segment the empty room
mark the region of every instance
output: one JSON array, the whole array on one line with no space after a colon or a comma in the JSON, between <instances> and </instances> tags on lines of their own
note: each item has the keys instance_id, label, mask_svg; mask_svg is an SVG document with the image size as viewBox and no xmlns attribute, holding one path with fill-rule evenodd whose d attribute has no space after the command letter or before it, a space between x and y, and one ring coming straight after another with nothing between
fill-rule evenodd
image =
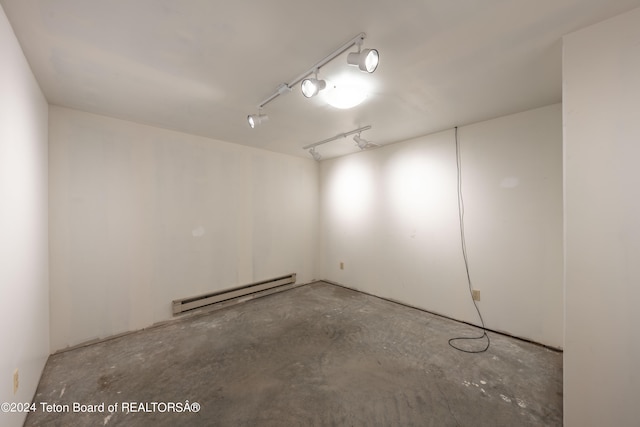
<instances>
[{"instance_id":1,"label":"empty room","mask_svg":"<svg viewBox=\"0 0 640 427\"><path fill-rule=\"evenodd\" d=\"M173 1L0 0L0 426L8 426L553 426L640 426L640 223L640 167L640 0L454 1Z\"/></svg>"}]
</instances>

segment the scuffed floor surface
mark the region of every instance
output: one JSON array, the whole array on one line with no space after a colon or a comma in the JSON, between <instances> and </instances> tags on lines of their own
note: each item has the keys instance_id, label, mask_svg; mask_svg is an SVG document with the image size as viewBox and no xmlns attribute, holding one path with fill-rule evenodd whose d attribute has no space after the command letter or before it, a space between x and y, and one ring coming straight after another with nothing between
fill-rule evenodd
<instances>
[{"instance_id":1,"label":"scuffed floor surface","mask_svg":"<svg viewBox=\"0 0 640 427\"><path fill-rule=\"evenodd\" d=\"M468 354L454 350L446 343L450 337L478 334L472 327L333 285L318 282L197 317L193 317L82 348L50 356L35 397L36 412L29 414L25 426L392 426L549 426L562 425L562 354L540 346L491 333L492 345L486 353ZM45 408L62 412L45 412Z\"/></svg>"}]
</instances>

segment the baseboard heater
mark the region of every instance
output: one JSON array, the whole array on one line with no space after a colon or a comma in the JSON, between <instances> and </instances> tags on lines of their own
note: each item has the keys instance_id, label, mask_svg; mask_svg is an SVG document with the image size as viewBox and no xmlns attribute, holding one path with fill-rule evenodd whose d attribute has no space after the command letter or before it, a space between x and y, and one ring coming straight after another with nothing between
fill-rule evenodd
<instances>
[{"instance_id":1,"label":"baseboard heater","mask_svg":"<svg viewBox=\"0 0 640 427\"><path fill-rule=\"evenodd\" d=\"M262 281L247 285L237 287L193 297L172 301L173 310L173 314L176 315L227 301L232 300L251 295L263 295L268 291L276 288L295 284L297 274L293 273L288 275Z\"/></svg>"}]
</instances>

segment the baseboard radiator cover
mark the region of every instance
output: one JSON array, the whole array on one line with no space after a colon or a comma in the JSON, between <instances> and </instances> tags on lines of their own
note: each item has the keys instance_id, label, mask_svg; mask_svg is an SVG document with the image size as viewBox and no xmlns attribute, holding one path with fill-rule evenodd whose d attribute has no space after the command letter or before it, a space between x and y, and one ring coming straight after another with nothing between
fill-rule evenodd
<instances>
[{"instance_id":1,"label":"baseboard radiator cover","mask_svg":"<svg viewBox=\"0 0 640 427\"><path fill-rule=\"evenodd\" d=\"M285 287L296 284L296 272L288 275L274 278L254 283L224 290L172 301L173 316L206 308L213 305L254 295L256 296L271 293L266 291L276 290L275 288Z\"/></svg>"}]
</instances>

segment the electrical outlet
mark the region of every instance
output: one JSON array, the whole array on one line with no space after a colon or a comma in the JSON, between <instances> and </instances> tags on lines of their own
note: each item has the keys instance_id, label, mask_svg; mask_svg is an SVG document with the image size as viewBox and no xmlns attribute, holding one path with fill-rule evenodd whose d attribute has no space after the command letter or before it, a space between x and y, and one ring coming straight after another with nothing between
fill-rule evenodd
<instances>
[{"instance_id":1,"label":"electrical outlet","mask_svg":"<svg viewBox=\"0 0 640 427\"><path fill-rule=\"evenodd\" d=\"M19 387L19 372L17 368L16 368L13 375L13 390L14 396L17 392Z\"/></svg>"},{"instance_id":2,"label":"electrical outlet","mask_svg":"<svg viewBox=\"0 0 640 427\"><path fill-rule=\"evenodd\" d=\"M344 262L340 262L340 269L343 270L344 270Z\"/></svg>"},{"instance_id":3,"label":"electrical outlet","mask_svg":"<svg viewBox=\"0 0 640 427\"><path fill-rule=\"evenodd\" d=\"M480 290L472 290L472 294L473 300L478 301L480 301Z\"/></svg>"}]
</instances>

